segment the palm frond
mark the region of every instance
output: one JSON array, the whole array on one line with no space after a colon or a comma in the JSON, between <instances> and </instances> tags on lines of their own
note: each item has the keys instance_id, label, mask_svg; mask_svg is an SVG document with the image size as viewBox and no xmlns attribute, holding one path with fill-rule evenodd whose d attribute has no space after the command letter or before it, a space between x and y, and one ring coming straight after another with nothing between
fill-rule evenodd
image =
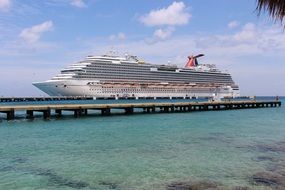
<instances>
[{"instance_id":1,"label":"palm frond","mask_svg":"<svg viewBox=\"0 0 285 190\"><path fill-rule=\"evenodd\" d=\"M257 10L259 14L263 11L268 12L271 17L275 20L280 20L282 22L285 16L285 0L257 0L257 6L256 10Z\"/></svg>"}]
</instances>

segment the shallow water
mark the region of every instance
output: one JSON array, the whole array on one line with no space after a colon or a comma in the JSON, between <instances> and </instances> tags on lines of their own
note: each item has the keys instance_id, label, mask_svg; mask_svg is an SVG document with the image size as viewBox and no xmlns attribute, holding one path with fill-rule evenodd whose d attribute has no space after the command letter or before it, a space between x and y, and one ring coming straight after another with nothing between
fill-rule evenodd
<instances>
[{"instance_id":1,"label":"shallow water","mask_svg":"<svg viewBox=\"0 0 285 190\"><path fill-rule=\"evenodd\" d=\"M3 120L0 124L0 189L118 189L171 189L178 185L185 187L192 184L200 184L200 189L205 189L201 184L210 183L214 184L215 188L230 189L237 187L247 187L251 189L274 189L283 187L282 181L285 177L285 110L284 106L280 108L273 108L238 110L182 113L154 114L144 114L82 117L76 119L68 117L46 121L39 119L32 121L21 119L7 122ZM263 173L278 174L278 179L272 180L272 176L262 177Z\"/></svg>"}]
</instances>

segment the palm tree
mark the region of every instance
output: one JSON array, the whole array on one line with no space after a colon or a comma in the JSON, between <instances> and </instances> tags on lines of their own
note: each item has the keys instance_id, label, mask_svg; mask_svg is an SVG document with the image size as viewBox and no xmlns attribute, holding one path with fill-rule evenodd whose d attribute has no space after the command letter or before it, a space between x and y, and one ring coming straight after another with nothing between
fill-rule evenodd
<instances>
[{"instance_id":1,"label":"palm tree","mask_svg":"<svg viewBox=\"0 0 285 190\"><path fill-rule=\"evenodd\" d=\"M285 16L285 0L257 0L257 6L256 10L257 10L259 14L263 11L267 11L271 17L275 20L280 20L282 22Z\"/></svg>"}]
</instances>

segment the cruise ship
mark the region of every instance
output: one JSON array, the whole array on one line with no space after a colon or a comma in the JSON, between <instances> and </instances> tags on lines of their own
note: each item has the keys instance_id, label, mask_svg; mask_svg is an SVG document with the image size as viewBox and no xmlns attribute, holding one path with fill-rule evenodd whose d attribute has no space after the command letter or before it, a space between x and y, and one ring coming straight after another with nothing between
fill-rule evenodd
<instances>
[{"instance_id":1,"label":"cruise ship","mask_svg":"<svg viewBox=\"0 0 285 190\"><path fill-rule=\"evenodd\" d=\"M148 63L141 60L136 56L130 55L121 56L109 54L97 56L88 56L83 60L73 64L61 70L60 74L47 81L33 83L34 86L51 96L91 96L95 98L120 98L125 97L142 98L146 98L150 97L155 98L171 98L176 97L187 98L210 97L218 96L219 97L239 97L239 87L233 80L229 73L218 70L215 65L207 64L198 64L197 58L203 56L203 53L196 56L189 56L186 65L182 68L175 65L165 64L160 65Z\"/></svg>"}]
</instances>

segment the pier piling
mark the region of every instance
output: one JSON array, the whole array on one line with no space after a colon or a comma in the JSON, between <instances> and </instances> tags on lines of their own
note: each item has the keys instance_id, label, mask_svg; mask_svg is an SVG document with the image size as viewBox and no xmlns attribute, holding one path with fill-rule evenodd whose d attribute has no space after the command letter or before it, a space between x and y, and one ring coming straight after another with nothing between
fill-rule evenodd
<instances>
[{"instance_id":1,"label":"pier piling","mask_svg":"<svg viewBox=\"0 0 285 190\"><path fill-rule=\"evenodd\" d=\"M111 114L110 108L102 108L101 111L101 115L102 115L106 116Z\"/></svg>"},{"instance_id":2,"label":"pier piling","mask_svg":"<svg viewBox=\"0 0 285 190\"><path fill-rule=\"evenodd\" d=\"M127 107L129 108L125 108L125 113L128 114L133 114L134 110L134 108L132 107Z\"/></svg>"},{"instance_id":3,"label":"pier piling","mask_svg":"<svg viewBox=\"0 0 285 190\"><path fill-rule=\"evenodd\" d=\"M43 113L43 118L45 119L49 119L51 115L51 113L50 109L46 109L48 110L44 110Z\"/></svg>"},{"instance_id":4,"label":"pier piling","mask_svg":"<svg viewBox=\"0 0 285 190\"><path fill-rule=\"evenodd\" d=\"M34 118L34 114L33 110L27 110L26 113L26 118L29 119L33 119Z\"/></svg>"},{"instance_id":5,"label":"pier piling","mask_svg":"<svg viewBox=\"0 0 285 190\"><path fill-rule=\"evenodd\" d=\"M57 117L61 117L62 115L62 110L60 109L55 109L55 113Z\"/></svg>"},{"instance_id":6,"label":"pier piling","mask_svg":"<svg viewBox=\"0 0 285 190\"><path fill-rule=\"evenodd\" d=\"M74 117L78 117L81 116L81 110L80 109L76 109L72 111L74 111Z\"/></svg>"},{"instance_id":7,"label":"pier piling","mask_svg":"<svg viewBox=\"0 0 285 190\"><path fill-rule=\"evenodd\" d=\"M14 109L11 109L11 110L7 112L7 120L13 120L15 117L15 113Z\"/></svg>"}]
</instances>

